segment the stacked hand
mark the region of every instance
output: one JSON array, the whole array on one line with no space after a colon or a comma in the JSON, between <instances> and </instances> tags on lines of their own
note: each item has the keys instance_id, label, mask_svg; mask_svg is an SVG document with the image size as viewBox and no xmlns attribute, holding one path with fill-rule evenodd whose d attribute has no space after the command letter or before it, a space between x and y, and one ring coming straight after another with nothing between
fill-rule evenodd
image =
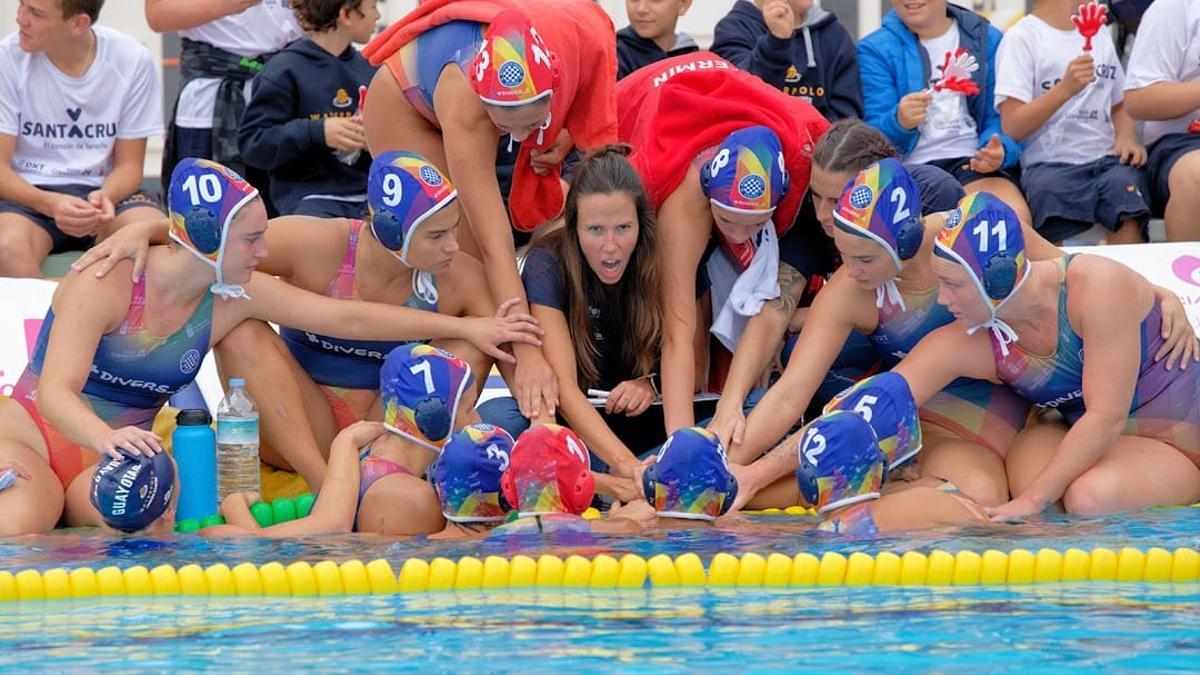
<instances>
[{"instance_id":1,"label":"stacked hand","mask_svg":"<svg viewBox=\"0 0 1200 675\"><path fill-rule=\"evenodd\" d=\"M1092 0L1079 8L1079 13L1071 17L1072 21L1081 35L1085 38L1084 51L1092 51L1092 38L1099 33L1100 29L1107 24L1107 8L1094 0Z\"/></svg>"}]
</instances>

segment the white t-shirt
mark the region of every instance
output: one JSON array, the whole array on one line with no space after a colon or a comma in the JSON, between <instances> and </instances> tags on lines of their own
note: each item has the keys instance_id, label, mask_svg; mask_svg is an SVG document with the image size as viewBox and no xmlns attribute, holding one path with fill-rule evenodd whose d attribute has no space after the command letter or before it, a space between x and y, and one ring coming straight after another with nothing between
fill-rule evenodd
<instances>
[{"instance_id":1,"label":"white t-shirt","mask_svg":"<svg viewBox=\"0 0 1200 675\"><path fill-rule=\"evenodd\" d=\"M119 32L101 25L93 28L97 43L95 59L83 77L71 77L56 68L44 53L29 53L21 49L17 32L0 41L0 133L16 137L12 167L24 180L35 185L82 184L100 186L113 165L113 150L116 139L142 139L163 133L162 90L151 55L143 45Z\"/></svg>"},{"instance_id":2,"label":"white t-shirt","mask_svg":"<svg viewBox=\"0 0 1200 675\"><path fill-rule=\"evenodd\" d=\"M1156 0L1146 11L1141 21L1130 59L1125 85L1127 90L1140 89L1158 82L1182 83L1200 81L1200 3L1195 0ZM1148 144L1167 134L1185 132L1192 121L1200 116L1200 108L1188 114L1171 120L1145 122L1144 140Z\"/></svg>"},{"instance_id":3,"label":"white t-shirt","mask_svg":"<svg viewBox=\"0 0 1200 675\"><path fill-rule=\"evenodd\" d=\"M925 121L918 127L920 134L916 147L905 160L914 163L925 163L935 160L973 156L978 148L978 134L974 118L970 115L965 96L956 92L942 91L933 94ZM931 68L930 86L941 77L941 66L947 53L959 48L960 35L957 23L951 23L951 29L941 36L921 43L928 55Z\"/></svg>"},{"instance_id":4,"label":"white t-shirt","mask_svg":"<svg viewBox=\"0 0 1200 675\"><path fill-rule=\"evenodd\" d=\"M263 0L259 3L240 13L226 16L203 25L178 32L181 36L195 41L204 42L237 55L250 57L278 51L303 35L289 0ZM210 129L220 80L216 78L199 78L188 83L180 93L175 122L177 126L196 129ZM249 98L248 82L245 96Z\"/></svg>"},{"instance_id":5,"label":"white t-shirt","mask_svg":"<svg viewBox=\"0 0 1200 675\"><path fill-rule=\"evenodd\" d=\"M1108 31L1101 31L1093 40L1092 56L1095 64L1095 81L1060 107L1040 129L1027 139L1027 145L1021 156L1022 166L1046 162L1088 163L1111 154L1116 137L1110 110L1123 100L1124 74ZM995 106L999 109L1002 103L1010 98L1028 103L1049 90L1061 79L1071 61L1083 53L1084 38L1075 30L1059 30L1032 14L1020 20L1005 33L996 56Z\"/></svg>"}]
</instances>

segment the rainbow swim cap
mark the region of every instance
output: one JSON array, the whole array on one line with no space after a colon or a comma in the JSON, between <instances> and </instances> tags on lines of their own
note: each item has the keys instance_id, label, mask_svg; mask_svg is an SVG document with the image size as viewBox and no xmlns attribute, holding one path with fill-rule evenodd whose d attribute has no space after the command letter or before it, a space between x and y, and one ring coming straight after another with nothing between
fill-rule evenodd
<instances>
[{"instance_id":1,"label":"rainbow swim cap","mask_svg":"<svg viewBox=\"0 0 1200 675\"><path fill-rule=\"evenodd\" d=\"M501 522L510 508L501 491L501 475L508 468L514 442L511 436L501 428L486 424L477 424L465 427L454 435L444 447L441 454L430 469L429 476L438 495L443 515L450 521L460 523Z\"/></svg>"},{"instance_id":2,"label":"rainbow swim cap","mask_svg":"<svg viewBox=\"0 0 1200 675\"><path fill-rule=\"evenodd\" d=\"M835 396L824 408L822 412L847 411L857 414L870 424L875 434L880 448L888 459L888 468L893 469L905 463L919 452L922 446L922 435L917 406L905 377L893 372L885 372L861 380Z\"/></svg>"},{"instance_id":3,"label":"rainbow swim cap","mask_svg":"<svg viewBox=\"0 0 1200 675\"><path fill-rule=\"evenodd\" d=\"M990 329L1003 355L1009 354L1007 345L1017 341L1018 337L1011 327L995 315L1001 306L1014 295L1029 275L1030 267L1026 254L1022 228L1016 213L1005 203L993 195L983 192L967 194L959 203L959 207L951 213L944 227L935 241L935 255L963 266L989 306L991 318L983 323L969 328L968 335L985 326Z\"/></svg>"},{"instance_id":4,"label":"rainbow swim cap","mask_svg":"<svg viewBox=\"0 0 1200 675\"><path fill-rule=\"evenodd\" d=\"M923 243L924 235L919 188L900 162L893 158L886 158L872 164L857 174L845 187L833 212L835 226L844 232L869 239L883 247L895 265L897 274L903 270L903 262L915 256ZM876 307L883 308L885 301L906 308L893 278L876 291Z\"/></svg>"},{"instance_id":5,"label":"rainbow swim cap","mask_svg":"<svg viewBox=\"0 0 1200 675\"><path fill-rule=\"evenodd\" d=\"M374 158L369 171L367 189L372 231L381 244L406 265L409 244L418 227L429 218L456 199L457 193L452 183L436 166L417 153L390 151Z\"/></svg>"},{"instance_id":6,"label":"rainbow swim cap","mask_svg":"<svg viewBox=\"0 0 1200 675\"><path fill-rule=\"evenodd\" d=\"M594 494L594 478L589 468L589 453L582 440L571 430L554 423L531 428L521 434L514 445L509 468L502 477L501 486L506 499L519 513L520 517L565 513L579 515L590 505Z\"/></svg>"},{"instance_id":7,"label":"rainbow swim cap","mask_svg":"<svg viewBox=\"0 0 1200 675\"><path fill-rule=\"evenodd\" d=\"M258 191L235 172L216 162L207 159L184 158L176 166L172 174L168 192L169 236L194 255L216 269L216 281L210 288L213 293L228 298L248 298L242 286L224 284L221 270L230 224L240 210L258 196Z\"/></svg>"},{"instance_id":8,"label":"rainbow swim cap","mask_svg":"<svg viewBox=\"0 0 1200 675\"><path fill-rule=\"evenodd\" d=\"M658 453L656 461L644 471L642 489L647 500L660 516L699 520L714 521L732 507L738 491L737 480L729 470L726 453L718 437L704 428L692 427L676 429L666 441Z\"/></svg>"},{"instance_id":9,"label":"rainbow swim cap","mask_svg":"<svg viewBox=\"0 0 1200 675\"><path fill-rule=\"evenodd\" d=\"M727 136L712 159L701 169L700 176L702 190L712 203L728 210L740 213L766 215L771 214L790 187L790 179L786 170L780 139L773 131L763 126L753 126L733 132Z\"/></svg>"},{"instance_id":10,"label":"rainbow swim cap","mask_svg":"<svg viewBox=\"0 0 1200 675\"><path fill-rule=\"evenodd\" d=\"M798 445L799 467L796 474L801 495L822 514L841 507L877 498L886 474L887 458L880 449L871 425L861 416L845 411L834 411L821 416L806 428Z\"/></svg>"},{"instance_id":11,"label":"rainbow swim cap","mask_svg":"<svg viewBox=\"0 0 1200 675\"><path fill-rule=\"evenodd\" d=\"M395 348L388 354L380 371L380 393L385 428L439 453L453 431L458 406L464 394L473 382L473 377L468 363L438 348L421 343L409 343Z\"/></svg>"},{"instance_id":12,"label":"rainbow swim cap","mask_svg":"<svg viewBox=\"0 0 1200 675\"><path fill-rule=\"evenodd\" d=\"M95 469L89 496L91 503L110 527L128 533L144 529L160 518L170 505L175 483L175 465L167 453L158 453L150 457L128 454L116 459L105 455Z\"/></svg>"},{"instance_id":13,"label":"rainbow swim cap","mask_svg":"<svg viewBox=\"0 0 1200 675\"><path fill-rule=\"evenodd\" d=\"M514 107L536 102L552 94L554 83L554 67L552 54L527 17L514 9L499 13L488 27L478 53L471 64L471 84L483 102L495 106Z\"/></svg>"}]
</instances>

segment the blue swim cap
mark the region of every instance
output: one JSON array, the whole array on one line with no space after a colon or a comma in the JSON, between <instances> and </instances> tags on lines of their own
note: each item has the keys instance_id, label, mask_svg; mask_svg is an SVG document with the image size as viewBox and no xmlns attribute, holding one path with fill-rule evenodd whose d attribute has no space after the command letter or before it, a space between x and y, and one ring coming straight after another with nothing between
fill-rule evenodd
<instances>
[{"instance_id":1,"label":"blue swim cap","mask_svg":"<svg viewBox=\"0 0 1200 675\"><path fill-rule=\"evenodd\" d=\"M790 187L790 179L786 169L780 139L773 131L763 126L755 126L732 132L720 146L716 154L700 171L701 188L712 203L734 212L765 215L772 213Z\"/></svg>"},{"instance_id":2,"label":"blue swim cap","mask_svg":"<svg viewBox=\"0 0 1200 675\"><path fill-rule=\"evenodd\" d=\"M738 489L737 480L729 470L725 451L718 437L705 429L693 427L678 429L668 438L658 453L657 460L646 469L643 475L643 494L660 516L712 521L732 508Z\"/></svg>"},{"instance_id":3,"label":"blue swim cap","mask_svg":"<svg viewBox=\"0 0 1200 675\"><path fill-rule=\"evenodd\" d=\"M981 328L991 328L1004 356L1008 353L1007 345L1018 340L1015 331L996 316L997 311L1019 288L1029 276L1030 264L1026 254L1021 223L1013 209L996 196L983 192L968 193L960 202L957 210L951 212L945 225L935 241L934 255L961 265L966 271L989 306L991 317L987 322L969 328L968 333L972 333Z\"/></svg>"},{"instance_id":4,"label":"blue swim cap","mask_svg":"<svg viewBox=\"0 0 1200 675\"><path fill-rule=\"evenodd\" d=\"M416 153L389 151L373 159L368 176L367 189L372 231L378 241L407 266L408 247L417 228L426 220L456 199L457 193L449 179L429 161Z\"/></svg>"},{"instance_id":5,"label":"blue swim cap","mask_svg":"<svg viewBox=\"0 0 1200 675\"><path fill-rule=\"evenodd\" d=\"M887 458L880 449L871 425L858 415L843 411L834 411L821 416L805 429L798 444L799 466L796 475L801 494L806 501L822 513L859 502L877 498L886 474Z\"/></svg>"},{"instance_id":6,"label":"blue swim cap","mask_svg":"<svg viewBox=\"0 0 1200 675\"><path fill-rule=\"evenodd\" d=\"M453 431L455 417L460 400L474 381L469 364L445 351L423 343L409 343L397 347L388 354L380 371L380 394L384 417L383 424L389 431L399 434L439 453Z\"/></svg>"},{"instance_id":7,"label":"blue swim cap","mask_svg":"<svg viewBox=\"0 0 1200 675\"><path fill-rule=\"evenodd\" d=\"M168 190L169 236L194 255L215 268L217 280L212 287L212 292L225 297L246 297L242 287L224 284L221 269L230 225L238 213L259 195L258 191L234 171L212 160L188 157L181 160L173 170Z\"/></svg>"},{"instance_id":8,"label":"blue swim cap","mask_svg":"<svg viewBox=\"0 0 1200 675\"><path fill-rule=\"evenodd\" d=\"M922 435L917 406L905 377L893 372L885 372L861 380L835 396L824 408L824 414L840 410L857 414L869 423L875 433L880 448L887 457L889 470L898 467L916 455L922 447Z\"/></svg>"},{"instance_id":9,"label":"blue swim cap","mask_svg":"<svg viewBox=\"0 0 1200 675\"><path fill-rule=\"evenodd\" d=\"M138 455L125 455L115 459L106 455L97 466L93 477L90 494L90 501L110 527L125 532L135 532L146 528L163 515L170 504L174 489L175 473L174 463L166 453L159 453L149 457Z\"/></svg>"},{"instance_id":10,"label":"blue swim cap","mask_svg":"<svg viewBox=\"0 0 1200 675\"><path fill-rule=\"evenodd\" d=\"M508 467L514 442L511 436L501 428L487 424L477 424L465 427L451 438L430 470L429 475L439 499L443 515L452 522L466 523L503 521L510 508L501 491L501 476Z\"/></svg>"}]
</instances>

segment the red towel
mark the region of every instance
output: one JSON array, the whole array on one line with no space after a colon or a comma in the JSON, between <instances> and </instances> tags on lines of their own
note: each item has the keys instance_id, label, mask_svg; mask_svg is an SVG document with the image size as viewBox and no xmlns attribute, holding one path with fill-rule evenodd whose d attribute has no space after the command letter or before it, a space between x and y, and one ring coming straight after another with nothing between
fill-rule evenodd
<instances>
[{"instance_id":1,"label":"red towel","mask_svg":"<svg viewBox=\"0 0 1200 675\"><path fill-rule=\"evenodd\" d=\"M373 65L384 63L404 45L426 30L456 20L490 23L501 11L514 10L525 13L550 49L556 64L556 78L551 106L551 121L543 136L544 145L538 146L536 133L522 144L515 169L510 199L511 222L519 230L530 231L561 214L564 201L558 169L543 177L533 173L530 162L531 152L535 147L549 147L565 126L577 147L587 150L617 141L615 86L617 65L613 24L605 11L592 0L427 0L371 41L363 52Z\"/></svg>"},{"instance_id":2,"label":"red towel","mask_svg":"<svg viewBox=\"0 0 1200 675\"><path fill-rule=\"evenodd\" d=\"M635 71L617 84L617 102L620 140L633 146L631 160L645 183L653 205L657 210L682 182L694 158L703 151L718 145L733 131L755 125L767 126L780 137L791 182L790 190L779 203L773 218L779 236L791 227L809 185L813 145L830 125L811 104L782 93L709 51L701 51L667 59ZM744 268L754 250L733 250L726 241L726 246Z\"/></svg>"}]
</instances>

